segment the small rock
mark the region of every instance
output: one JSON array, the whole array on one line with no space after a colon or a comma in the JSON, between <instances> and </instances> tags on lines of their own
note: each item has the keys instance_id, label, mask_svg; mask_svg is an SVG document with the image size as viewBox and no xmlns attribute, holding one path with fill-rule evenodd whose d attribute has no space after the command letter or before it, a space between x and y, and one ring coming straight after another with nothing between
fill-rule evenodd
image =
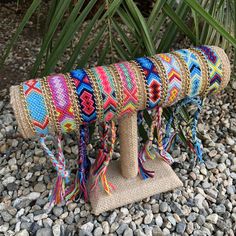
<instances>
[{"instance_id":1,"label":"small rock","mask_svg":"<svg viewBox=\"0 0 236 236\"><path fill-rule=\"evenodd\" d=\"M206 221L207 221L213 224L216 224L218 220L218 215L214 213L215 214L212 214L206 217Z\"/></svg>"},{"instance_id":2,"label":"small rock","mask_svg":"<svg viewBox=\"0 0 236 236\"><path fill-rule=\"evenodd\" d=\"M36 192L32 192L30 193L25 197L31 200L36 200L40 197L40 193Z\"/></svg>"},{"instance_id":3,"label":"small rock","mask_svg":"<svg viewBox=\"0 0 236 236\"><path fill-rule=\"evenodd\" d=\"M46 186L42 183L37 183L34 187L34 191L42 193L43 192L46 190Z\"/></svg>"},{"instance_id":4,"label":"small rock","mask_svg":"<svg viewBox=\"0 0 236 236\"><path fill-rule=\"evenodd\" d=\"M167 212L168 210L168 204L165 202L163 202L161 203L159 208L161 212Z\"/></svg>"},{"instance_id":5,"label":"small rock","mask_svg":"<svg viewBox=\"0 0 236 236\"><path fill-rule=\"evenodd\" d=\"M0 225L0 232L3 232L4 233L5 231L6 233L9 228L9 223L5 223L5 224Z\"/></svg>"},{"instance_id":6,"label":"small rock","mask_svg":"<svg viewBox=\"0 0 236 236\"><path fill-rule=\"evenodd\" d=\"M126 215L125 216L129 214L129 210L127 208L123 207L120 209L120 213L121 212L124 214L122 215Z\"/></svg>"},{"instance_id":7,"label":"small rock","mask_svg":"<svg viewBox=\"0 0 236 236\"><path fill-rule=\"evenodd\" d=\"M58 217L61 216L63 212L63 208L55 206L52 211L53 211L53 214Z\"/></svg>"},{"instance_id":8,"label":"small rock","mask_svg":"<svg viewBox=\"0 0 236 236\"><path fill-rule=\"evenodd\" d=\"M89 222L81 226L81 230L82 230L86 233L91 233L93 231L94 225L92 222Z\"/></svg>"},{"instance_id":9,"label":"small rock","mask_svg":"<svg viewBox=\"0 0 236 236\"><path fill-rule=\"evenodd\" d=\"M115 211L111 213L107 219L108 223L111 225L115 220L117 216L117 215L116 211Z\"/></svg>"},{"instance_id":10,"label":"small rock","mask_svg":"<svg viewBox=\"0 0 236 236\"><path fill-rule=\"evenodd\" d=\"M39 221L47 218L49 216L45 213L41 214L34 216L34 221Z\"/></svg>"},{"instance_id":11,"label":"small rock","mask_svg":"<svg viewBox=\"0 0 236 236\"><path fill-rule=\"evenodd\" d=\"M27 230L25 229L15 234L15 236L29 236L29 234Z\"/></svg>"},{"instance_id":12,"label":"small rock","mask_svg":"<svg viewBox=\"0 0 236 236\"><path fill-rule=\"evenodd\" d=\"M53 236L60 236L61 234L60 225L59 224L55 224L55 226L54 224L52 228Z\"/></svg>"},{"instance_id":13,"label":"small rock","mask_svg":"<svg viewBox=\"0 0 236 236\"><path fill-rule=\"evenodd\" d=\"M2 183L5 187L6 186L11 183L15 182L16 178L14 176L10 176L6 178L2 181Z\"/></svg>"},{"instance_id":14,"label":"small rock","mask_svg":"<svg viewBox=\"0 0 236 236\"><path fill-rule=\"evenodd\" d=\"M79 204L75 203L71 202L73 203L69 203L68 205L68 209L69 211L73 211L77 206Z\"/></svg>"},{"instance_id":15,"label":"small rock","mask_svg":"<svg viewBox=\"0 0 236 236\"><path fill-rule=\"evenodd\" d=\"M226 143L231 146L233 146L235 143L234 139L230 138L232 137L226 136Z\"/></svg>"},{"instance_id":16,"label":"small rock","mask_svg":"<svg viewBox=\"0 0 236 236\"><path fill-rule=\"evenodd\" d=\"M151 209L152 207L152 212L155 214L159 213L159 204L156 204L152 205Z\"/></svg>"},{"instance_id":17,"label":"small rock","mask_svg":"<svg viewBox=\"0 0 236 236\"><path fill-rule=\"evenodd\" d=\"M107 221L103 221L105 222L102 222L102 225L104 234L108 234L110 230L110 227L108 222Z\"/></svg>"},{"instance_id":18,"label":"small rock","mask_svg":"<svg viewBox=\"0 0 236 236\"><path fill-rule=\"evenodd\" d=\"M19 189L17 188L19 188L17 184L13 182L14 183L9 183L7 186L8 191L14 191Z\"/></svg>"},{"instance_id":19,"label":"small rock","mask_svg":"<svg viewBox=\"0 0 236 236\"><path fill-rule=\"evenodd\" d=\"M153 215L150 211L145 217L144 220L144 224L146 224L146 225L151 223L153 219Z\"/></svg>"},{"instance_id":20,"label":"small rock","mask_svg":"<svg viewBox=\"0 0 236 236\"><path fill-rule=\"evenodd\" d=\"M124 230L123 236L133 236L133 232L131 228L128 227L125 231Z\"/></svg>"},{"instance_id":21,"label":"small rock","mask_svg":"<svg viewBox=\"0 0 236 236\"><path fill-rule=\"evenodd\" d=\"M94 236L101 236L103 232L103 229L101 227L97 227L97 229L96 227L93 233Z\"/></svg>"},{"instance_id":22,"label":"small rock","mask_svg":"<svg viewBox=\"0 0 236 236\"><path fill-rule=\"evenodd\" d=\"M5 211L1 212L1 215L3 219L5 222L9 222L12 218L12 215L7 212L8 211Z\"/></svg>"},{"instance_id":23,"label":"small rock","mask_svg":"<svg viewBox=\"0 0 236 236\"><path fill-rule=\"evenodd\" d=\"M42 228L38 230L36 234L36 236L52 236L52 230L49 228Z\"/></svg>"},{"instance_id":24,"label":"small rock","mask_svg":"<svg viewBox=\"0 0 236 236\"><path fill-rule=\"evenodd\" d=\"M155 219L156 226L161 227L163 223L163 220L161 216L159 214Z\"/></svg>"},{"instance_id":25,"label":"small rock","mask_svg":"<svg viewBox=\"0 0 236 236\"><path fill-rule=\"evenodd\" d=\"M182 235L185 231L186 227L186 223L182 222L178 223L177 222L176 231L176 232Z\"/></svg>"},{"instance_id":26,"label":"small rock","mask_svg":"<svg viewBox=\"0 0 236 236\"><path fill-rule=\"evenodd\" d=\"M128 225L123 223L121 223L121 224L117 230L116 229L117 234L123 234L124 232L128 227Z\"/></svg>"},{"instance_id":27,"label":"small rock","mask_svg":"<svg viewBox=\"0 0 236 236\"><path fill-rule=\"evenodd\" d=\"M233 81L232 83L232 87L235 91L236 89L236 81Z\"/></svg>"},{"instance_id":28,"label":"small rock","mask_svg":"<svg viewBox=\"0 0 236 236\"><path fill-rule=\"evenodd\" d=\"M217 163L213 162L214 161L207 160L205 163L208 170L215 169L217 167Z\"/></svg>"},{"instance_id":29,"label":"small rock","mask_svg":"<svg viewBox=\"0 0 236 236\"><path fill-rule=\"evenodd\" d=\"M217 150L213 149L215 150L213 150L208 153L209 157L211 157L211 158L216 156L217 154Z\"/></svg>"}]
</instances>

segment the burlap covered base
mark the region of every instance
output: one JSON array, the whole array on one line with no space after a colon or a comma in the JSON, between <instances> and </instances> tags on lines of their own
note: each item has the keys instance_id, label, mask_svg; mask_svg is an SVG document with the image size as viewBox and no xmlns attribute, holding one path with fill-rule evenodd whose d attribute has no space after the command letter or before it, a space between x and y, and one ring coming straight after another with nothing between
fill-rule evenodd
<instances>
[{"instance_id":1,"label":"burlap covered base","mask_svg":"<svg viewBox=\"0 0 236 236\"><path fill-rule=\"evenodd\" d=\"M114 161L110 163L108 170L108 180L114 184L116 188L109 196L99 185L96 190L90 192L90 200L93 211L93 213L97 215L103 212L128 204L141 200L145 198L159 193L168 191L183 185L182 183L171 167L162 160L158 159L156 160L150 160L145 163L145 167L150 170L155 170L155 174L154 178L150 178L146 180L142 180L139 176L135 177L136 178L127 179L121 176L120 163L119 161Z\"/></svg>"}]
</instances>

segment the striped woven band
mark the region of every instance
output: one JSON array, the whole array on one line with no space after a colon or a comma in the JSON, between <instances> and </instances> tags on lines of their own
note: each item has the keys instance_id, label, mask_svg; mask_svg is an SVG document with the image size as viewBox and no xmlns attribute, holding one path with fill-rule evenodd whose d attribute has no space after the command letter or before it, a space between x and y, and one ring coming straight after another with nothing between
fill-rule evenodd
<instances>
[{"instance_id":1,"label":"striped woven band","mask_svg":"<svg viewBox=\"0 0 236 236\"><path fill-rule=\"evenodd\" d=\"M199 46L201 47L196 47L201 50L207 59L207 61L209 69L209 77L210 75L209 82L210 82L208 90L208 94L213 94L217 92L220 88L223 78L223 69L222 62L220 58L212 48L207 46Z\"/></svg>"},{"instance_id":2,"label":"striped woven band","mask_svg":"<svg viewBox=\"0 0 236 236\"><path fill-rule=\"evenodd\" d=\"M34 125L35 131L38 134L42 136L47 135L49 132L49 119L45 101L44 98L41 85L40 79L33 79L35 80L30 80L22 83L23 90L24 96L26 102L26 106L29 112L29 115L33 125Z\"/></svg>"},{"instance_id":3,"label":"striped woven band","mask_svg":"<svg viewBox=\"0 0 236 236\"><path fill-rule=\"evenodd\" d=\"M182 73L180 69L180 66L177 61L173 55L169 53L164 53L166 54L160 54L153 56L159 58L164 67L166 71L167 79L168 83L168 88L166 100L163 102L162 106L168 106L177 102L181 93L182 87Z\"/></svg>"},{"instance_id":4,"label":"striped woven band","mask_svg":"<svg viewBox=\"0 0 236 236\"><path fill-rule=\"evenodd\" d=\"M94 75L96 79L98 82L99 88L102 95L103 105L104 120L107 121L111 120L116 114L118 104L116 94L115 84L114 82L111 74L106 66L98 66L100 67L95 67L91 69L91 71Z\"/></svg>"},{"instance_id":5,"label":"striped woven band","mask_svg":"<svg viewBox=\"0 0 236 236\"><path fill-rule=\"evenodd\" d=\"M93 122L97 119L96 104L93 87L92 87L89 76L87 74L84 69L78 69L70 72L70 74L75 83L76 91L78 98L79 107L81 108L81 115L83 124L87 124Z\"/></svg>"},{"instance_id":6,"label":"striped woven band","mask_svg":"<svg viewBox=\"0 0 236 236\"><path fill-rule=\"evenodd\" d=\"M140 57L142 58L137 58L136 61L138 62L142 69L145 75L145 79L148 87L148 94L149 92L148 101L148 108L152 109L153 108L157 106L161 100L162 94L162 84L161 79L156 67L151 59L150 59L146 57Z\"/></svg>"},{"instance_id":7,"label":"striped woven band","mask_svg":"<svg viewBox=\"0 0 236 236\"><path fill-rule=\"evenodd\" d=\"M191 97L198 95L199 95L201 89L202 79L202 74L198 59L195 54L187 49L181 49L176 51L184 60L187 65L189 71L190 77L190 90L188 95Z\"/></svg>"},{"instance_id":8,"label":"striped woven band","mask_svg":"<svg viewBox=\"0 0 236 236\"><path fill-rule=\"evenodd\" d=\"M121 115L131 113L137 110L138 102L138 88L136 82L135 74L131 67L130 63L126 62L124 62L120 63L114 64L120 77L122 82L123 88L124 100L122 106L122 110Z\"/></svg>"},{"instance_id":9,"label":"striped woven band","mask_svg":"<svg viewBox=\"0 0 236 236\"><path fill-rule=\"evenodd\" d=\"M76 125L75 118L73 111L73 106L69 96L69 89L67 85L66 76L62 74L55 74L57 75L52 75L47 77L47 81L51 92L52 99L56 112L57 116L55 117L57 120L59 125L62 132L63 133L67 133L72 131L76 129Z\"/></svg>"}]
</instances>

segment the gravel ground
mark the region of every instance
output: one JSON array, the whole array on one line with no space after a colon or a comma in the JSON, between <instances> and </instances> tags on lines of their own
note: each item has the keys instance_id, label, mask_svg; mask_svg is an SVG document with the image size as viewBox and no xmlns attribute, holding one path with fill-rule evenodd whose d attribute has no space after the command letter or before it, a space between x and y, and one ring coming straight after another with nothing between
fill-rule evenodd
<instances>
[{"instance_id":1,"label":"gravel ground","mask_svg":"<svg viewBox=\"0 0 236 236\"><path fill-rule=\"evenodd\" d=\"M123 235L127 236L138 235L215 235L219 236L227 235L234 236L236 231L236 148L236 82L232 82L222 94L207 101L202 114L199 129L203 139L205 163L193 167L185 150L175 149L172 153L178 165L174 165L177 174L184 183L183 187L167 193L159 194L136 203L96 216L91 213L91 206L81 200L77 203L62 204L53 208L50 212L46 211L48 204L48 195L55 177L55 173L36 140L23 140L17 130L17 125L9 101L9 90L3 87L16 83L26 77L28 69L31 64L39 43L36 37L23 37L9 59L6 67L0 73L0 157L0 235L16 235L20 236L35 235L39 236L60 235ZM6 11L0 10L0 28L0 50L9 37L6 33L9 28L9 23L14 28L17 21L17 16L9 22ZM64 147L65 153L72 163L77 153L77 146L72 138L68 136ZM29 44L35 46L35 51L27 49ZM22 52L24 57L22 61Z\"/></svg>"},{"instance_id":2,"label":"gravel ground","mask_svg":"<svg viewBox=\"0 0 236 236\"><path fill-rule=\"evenodd\" d=\"M43 236L50 235L67 235L74 232L80 235L100 235L104 234L115 235L217 235L235 235L236 227L236 196L235 192L236 174L236 141L235 137L236 131L236 86L235 82L217 99L207 100L199 127L204 142L205 163L192 167L186 152L176 149L172 153L178 164L175 170L185 186L167 193L160 194L144 200L97 216L93 215L89 204L85 204L82 200L78 203L62 204L53 208L50 212L45 211L48 205L48 194L52 186L52 180L56 176L44 154L35 140L24 140L16 130L17 126L12 110L9 104L9 91L5 89L0 92L0 130L0 151L1 155L0 164L0 235L16 235L20 236L31 235ZM72 163L77 153L76 144L69 136L64 147L65 153Z\"/></svg>"}]
</instances>

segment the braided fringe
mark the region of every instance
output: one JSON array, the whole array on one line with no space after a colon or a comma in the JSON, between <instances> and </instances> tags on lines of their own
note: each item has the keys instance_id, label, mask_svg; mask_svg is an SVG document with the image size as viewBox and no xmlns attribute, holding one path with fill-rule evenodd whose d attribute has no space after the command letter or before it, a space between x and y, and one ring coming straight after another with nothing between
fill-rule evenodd
<instances>
[{"instance_id":1,"label":"braided fringe","mask_svg":"<svg viewBox=\"0 0 236 236\"><path fill-rule=\"evenodd\" d=\"M55 185L51 194L49 198L50 200L50 206L56 204L58 204L64 200L66 195L65 188L66 183L69 183L69 171L66 170L65 159L62 148L61 141L61 136L57 136L57 145L58 151L57 156L56 158L52 151L48 148L45 142L47 137L40 137L40 143L42 147L47 154L49 158L57 172L57 179Z\"/></svg>"},{"instance_id":2,"label":"braided fringe","mask_svg":"<svg viewBox=\"0 0 236 236\"><path fill-rule=\"evenodd\" d=\"M101 126L102 130L100 134L101 136L101 147L99 150L96 160L92 169L92 173L95 177L94 183L92 185L90 190L94 190L97 186L100 178L103 187L105 191L109 194L111 194L111 191L115 189L115 188L112 183L108 182L106 174L107 174L107 169L113 153L115 141L116 139L116 129L114 121L111 121L111 143L110 150L108 150L108 144L107 146L108 140L109 126L107 122L101 124Z\"/></svg>"},{"instance_id":3,"label":"braided fringe","mask_svg":"<svg viewBox=\"0 0 236 236\"><path fill-rule=\"evenodd\" d=\"M158 150L156 154L161 157L162 157L164 161L165 161L169 164L172 164L174 161L171 155L168 153L167 148L170 147L171 142L169 141L172 139L166 139L167 141L163 138L161 118L162 118L163 108L161 107L157 107L157 136Z\"/></svg>"},{"instance_id":4,"label":"braided fringe","mask_svg":"<svg viewBox=\"0 0 236 236\"><path fill-rule=\"evenodd\" d=\"M91 164L87 154L87 149L86 147L89 142L88 140L89 136L89 131L87 126L82 125L80 128L80 133L78 141L78 145L79 149L78 154L78 160L77 165L78 167L76 175L73 186L67 191L66 201L67 200L75 200L79 194L80 197L83 197L86 202L88 201L88 193L86 185L88 181L89 173L90 168Z\"/></svg>"},{"instance_id":5,"label":"braided fringe","mask_svg":"<svg viewBox=\"0 0 236 236\"><path fill-rule=\"evenodd\" d=\"M194 113L192 119L191 117L191 122L187 131L187 142L189 147L192 153L193 152L195 154L196 158L200 163L203 162L202 155L202 144L201 140L197 137L197 128L198 120L202 109L203 101L199 98L201 97L187 97L184 99L178 104L175 112L177 117L177 115L179 112L181 116L186 122L187 124L187 119L184 112L183 113L183 108L188 105L192 105L191 104L196 106L196 110Z\"/></svg>"}]
</instances>

